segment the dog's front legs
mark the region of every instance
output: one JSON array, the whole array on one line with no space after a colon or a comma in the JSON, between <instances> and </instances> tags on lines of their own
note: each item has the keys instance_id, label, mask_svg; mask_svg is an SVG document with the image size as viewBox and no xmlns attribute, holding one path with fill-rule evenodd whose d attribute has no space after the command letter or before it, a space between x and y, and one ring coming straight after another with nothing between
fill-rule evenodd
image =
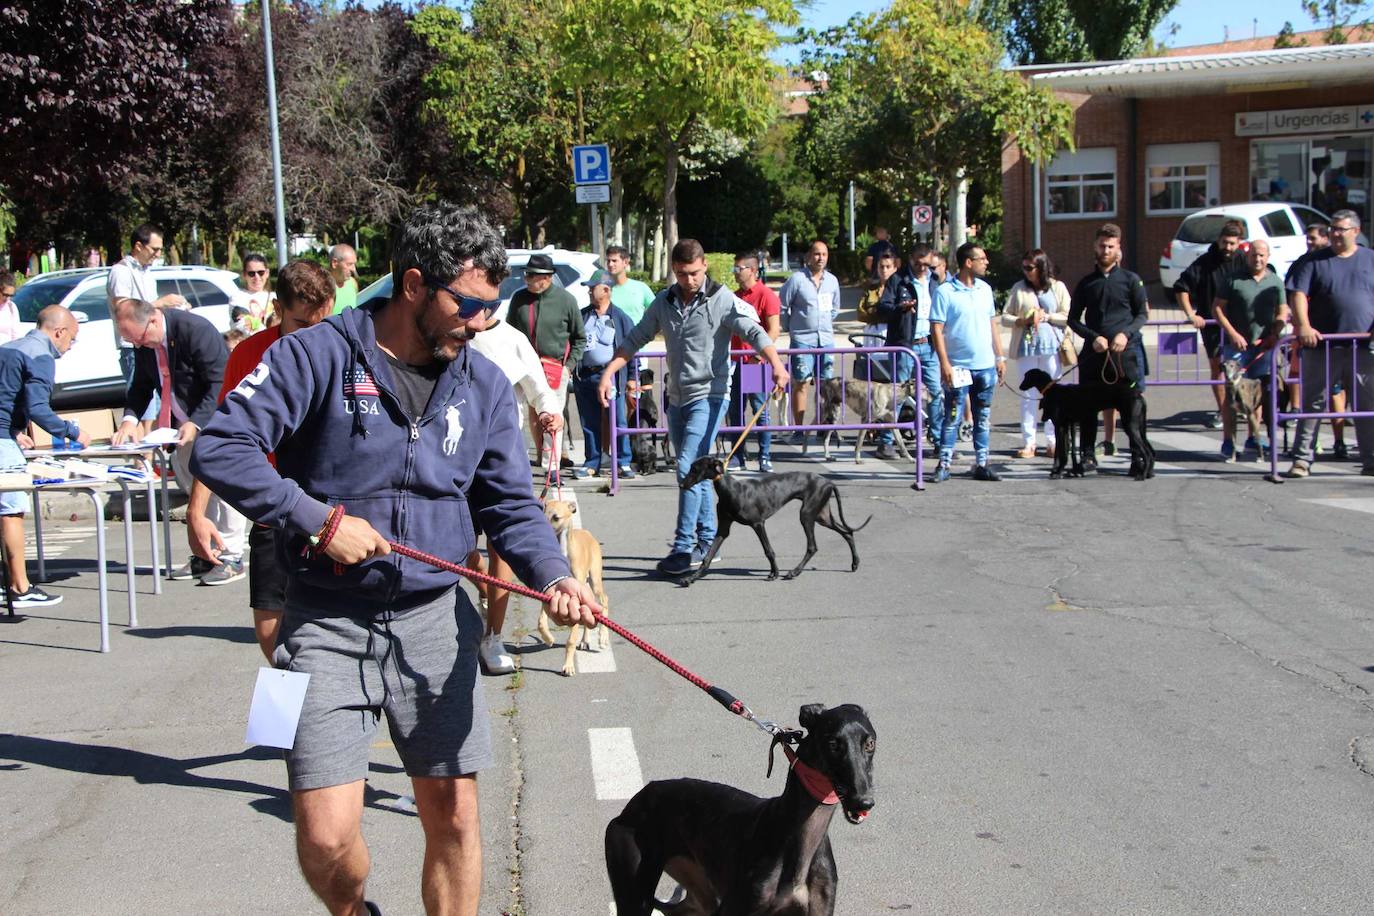
<instances>
[{"instance_id":1,"label":"dog's front legs","mask_svg":"<svg viewBox=\"0 0 1374 916\"><path fill-rule=\"evenodd\" d=\"M709 568L717 554L723 541L728 537L732 523L731 519L722 513L719 518L719 525L717 534L701 565L697 570L690 572L679 580L684 587L689 586L704 575Z\"/></svg>"}]
</instances>

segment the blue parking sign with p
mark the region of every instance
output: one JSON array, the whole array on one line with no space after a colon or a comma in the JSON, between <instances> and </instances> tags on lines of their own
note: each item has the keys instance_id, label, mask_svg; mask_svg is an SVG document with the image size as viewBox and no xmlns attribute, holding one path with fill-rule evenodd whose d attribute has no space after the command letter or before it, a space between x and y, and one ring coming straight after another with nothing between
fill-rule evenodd
<instances>
[{"instance_id":1,"label":"blue parking sign with p","mask_svg":"<svg viewBox=\"0 0 1374 916\"><path fill-rule=\"evenodd\" d=\"M607 143L574 146L572 150L574 185L610 183L610 157Z\"/></svg>"}]
</instances>

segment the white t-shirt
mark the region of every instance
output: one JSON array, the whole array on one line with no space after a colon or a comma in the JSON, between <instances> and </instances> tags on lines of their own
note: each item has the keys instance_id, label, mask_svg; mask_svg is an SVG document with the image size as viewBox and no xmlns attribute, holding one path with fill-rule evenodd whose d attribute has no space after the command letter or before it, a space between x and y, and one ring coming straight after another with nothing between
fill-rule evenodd
<instances>
[{"instance_id":1,"label":"white t-shirt","mask_svg":"<svg viewBox=\"0 0 1374 916\"><path fill-rule=\"evenodd\" d=\"M538 356L528 339L504 321L475 335L470 342L473 349L497 365L515 388L518 421L521 429L525 429L525 404L533 406L538 413L561 413L561 406L557 397L549 386Z\"/></svg>"}]
</instances>

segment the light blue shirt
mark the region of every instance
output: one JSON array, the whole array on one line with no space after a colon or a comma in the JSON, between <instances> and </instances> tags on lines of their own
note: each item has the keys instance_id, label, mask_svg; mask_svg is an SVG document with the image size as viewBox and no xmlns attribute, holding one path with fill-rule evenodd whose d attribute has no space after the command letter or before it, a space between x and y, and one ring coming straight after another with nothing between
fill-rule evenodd
<instances>
[{"instance_id":1,"label":"light blue shirt","mask_svg":"<svg viewBox=\"0 0 1374 916\"><path fill-rule=\"evenodd\" d=\"M837 278L828 271L824 272L818 288L807 270L796 271L786 282L779 293L781 326L789 333L792 347L830 347L834 345L833 323L839 313L840 289Z\"/></svg>"},{"instance_id":2,"label":"light blue shirt","mask_svg":"<svg viewBox=\"0 0 1374 916\"><path fill-rule=\"evenodd\" d=\"M614 358L616 330L609 309L606 315L597 315L594 311L584 318L584 328L586 335L586 346L580 364L584 368L590 369L605 366Z\"/></svg>"},{"instance_id":3,"label":"light blue shirt","mask_svg":"<svg viewBox=\"0 0 1374 916\"><path fill-rule=\"evenodd\" d=\"M937 288L930 316L931 324L942 324L947 356L951 365L971 370L994 369L996 364L993 346L991 321L996 314L992 288L984 281L976 278L972 287L961 284L957 276L952 276Z\"/></svg>"}]
</instances>

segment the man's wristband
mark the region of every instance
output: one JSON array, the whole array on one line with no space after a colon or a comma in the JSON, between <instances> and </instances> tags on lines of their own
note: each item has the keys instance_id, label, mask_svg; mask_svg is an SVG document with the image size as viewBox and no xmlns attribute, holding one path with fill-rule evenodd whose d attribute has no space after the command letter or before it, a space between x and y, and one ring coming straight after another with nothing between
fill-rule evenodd
<instances>
[{"instance_id":1,"label":"man's wristband","mask_svg":"<svg viewBox=\"0 0 1374 916\"><path fill-rule=\"evenodd\" d=\"M997 363L1005 363L1008 359L1002 355L997 355L995 359Z\"/></svg>"},{"instance_id":2,"label":"man's wristband","mask_svg":"<svg viewBox=\"0 0 1374 916\"><path fill-rule=\"evenodd\" d=\"M310 537L311 545L317 554L325 550L337 532L345 512L344 504L338 504L332 508L320 532Z\"/></svg>"},{"instance_id":3,"label":"man's wristband","mask_svg":"<svg viewBox=\"0 0 1374 916\"><path fill-rule=\"evenodd\" d=\"M561 575L550 581L543 587L542 591L548 593L553 589L556 584L564 580L572 578L571 576L565 575Z\"/></svg>"}]
</instances>

